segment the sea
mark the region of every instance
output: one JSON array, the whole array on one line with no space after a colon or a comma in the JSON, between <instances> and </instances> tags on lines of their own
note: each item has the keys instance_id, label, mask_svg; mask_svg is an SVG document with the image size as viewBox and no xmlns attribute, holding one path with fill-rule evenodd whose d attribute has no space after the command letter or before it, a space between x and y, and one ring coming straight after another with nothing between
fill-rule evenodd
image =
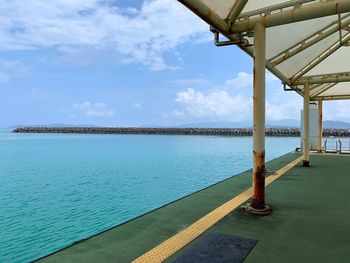
<instances>
[{"instance_id":1,"label":"sea","mask_svg":"<svg viewBox=\"0 0 350 263\"><path fill-rule=\"evenodd\" d=\"M74 135L52 134L14 134L9 130L1 130L0 135L0 262L29 262L143 214L175 200L242 172L252 167L252 137L137 135ZM299 146L299 138L283 137L266 137L266 159L270 160L292 151Z\"/></svg>"}]
</instances>

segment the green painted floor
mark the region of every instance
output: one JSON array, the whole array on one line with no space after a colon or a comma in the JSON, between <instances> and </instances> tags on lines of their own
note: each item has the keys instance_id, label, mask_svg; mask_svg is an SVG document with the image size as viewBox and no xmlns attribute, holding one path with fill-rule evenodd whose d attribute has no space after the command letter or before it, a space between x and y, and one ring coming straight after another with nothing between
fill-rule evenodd
<instances>
[{"instance_id":1,"label":"green painted floor","mask_svg":"<svg viewBox=\"0 0 350 263\"><path fill-rule=\"evenodd\" d=\"M247 214L243 209L238 209L230 214L209 230L255 239L259 242L245 261L250 262L349 262L350 238L350 206L346 199L347 194L350 193L350 156L311 155L311 168L296 166L267 188L267 202L273 209L272 215L264 217L258 217ZM44 258L41 261L54 262L129 262L141 255L178 232L206 214L251 186L251 170L154 211L141 217ZM271 170L277 170L297 158L298 154L288 154L268 163L267 167ZM167 261L171 262L198 241L200 237L180 251Z\"/></svg>"}]
</instances>

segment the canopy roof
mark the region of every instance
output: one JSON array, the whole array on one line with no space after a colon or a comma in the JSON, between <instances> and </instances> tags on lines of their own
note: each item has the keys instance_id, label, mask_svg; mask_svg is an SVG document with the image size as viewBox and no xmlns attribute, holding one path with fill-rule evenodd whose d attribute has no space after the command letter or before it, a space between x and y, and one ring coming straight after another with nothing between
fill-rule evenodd
<instances>
[{"instance_id":1,"label":"canopy roof","mask_svg":"<svg viewBox=\"0 0 350 263\"><path fill-rule=\"evenodd\" d=\"M264 24L266 28L266 39L267 55L266 67L284 83L303 96L304 83L309 83L311 100L322 99L326 100L335 99L350 99L350 75L350 0L301 0L297 1L275 0L177 0L189 8L215 29L217 45L235 43L243 50L254 57L254 40L253 31L255 24L260 23ZM219 32L232 42L219 43L218 38Z\"/></svg>"}]
</instances>

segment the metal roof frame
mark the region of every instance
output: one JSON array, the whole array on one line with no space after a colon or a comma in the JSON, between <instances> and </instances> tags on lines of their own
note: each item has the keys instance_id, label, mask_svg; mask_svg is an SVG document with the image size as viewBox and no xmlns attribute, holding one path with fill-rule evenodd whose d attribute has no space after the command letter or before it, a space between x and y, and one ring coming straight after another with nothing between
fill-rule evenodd
<instances>
[{"instance_id":1,"label":"metal roof frame","mask_svg":"<svg viewBox=\"0 0 350 263\"><path fill-rule=\"evenodd\" d=\"M231 0L232 3L226 17L222 17L212 9L202 0L178 0L214 28L217 32L215 37L217 46L222 46L231 44L235 44L252 57L254 57L254 53L251 46L247 40L258 23L263 25L267 28L276 27L288 24L330 16L337 16L337 18L321 29L309 33L309 35L300 41L295 42L290 46L272 57L266 61L266 68L279 78L282 82L286 84L301 95L303 95L303 86L307 81L310 85L310 91L314 88L312 84L334 83L332 85L328 85L326 89L321 89L310 95L312 99L338 99L342 98L347 99L350 94L350 87L347 95L321 96L324 92L336 87L339 82L350 82L350 78L349 73L337 72L328 72L324 74L316 76L308 76L307 74L314 68L341 48L349 45L350 39L350 0L292 0L244 12L244 8L250 0ZM304 51L313 47L324 40L339 33L339 38L327 47L305 65L301 66L293 76L288 76L279 70L278 66L283 63L287 62ZM219 32L230 41L221 43L217 40Z\"/></svg>"}]
</instances>

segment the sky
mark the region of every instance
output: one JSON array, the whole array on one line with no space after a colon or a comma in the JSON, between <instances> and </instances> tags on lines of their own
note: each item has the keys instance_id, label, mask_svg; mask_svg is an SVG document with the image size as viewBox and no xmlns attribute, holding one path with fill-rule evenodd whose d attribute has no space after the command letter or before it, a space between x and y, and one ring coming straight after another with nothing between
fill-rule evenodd
<instances>
[{"instance_id":1,"label":"sky","mask_svg":"<svg viewBox=\"0 0 350 263\"><path fill-rule=\"evenodd\" d=\"M201 122L250 122L252 118L252 76L253 62L251 58L235 46L217 47L213 44L213 36L206 24L175 0L32 0L25 5L19 0L0 0L0 108L0 127L7 127L15 125L46 124L85 124L107 126L137 126L148 125L167 126ZM266 114L267 122L288 119L300 119L300 111L302 107L302 98L294 92L284 92L280 81L271 74L267 72L267 89ZM350 103L345 101L325 102L324 119L350 121Z\"/></svg>"}]
</instances>

